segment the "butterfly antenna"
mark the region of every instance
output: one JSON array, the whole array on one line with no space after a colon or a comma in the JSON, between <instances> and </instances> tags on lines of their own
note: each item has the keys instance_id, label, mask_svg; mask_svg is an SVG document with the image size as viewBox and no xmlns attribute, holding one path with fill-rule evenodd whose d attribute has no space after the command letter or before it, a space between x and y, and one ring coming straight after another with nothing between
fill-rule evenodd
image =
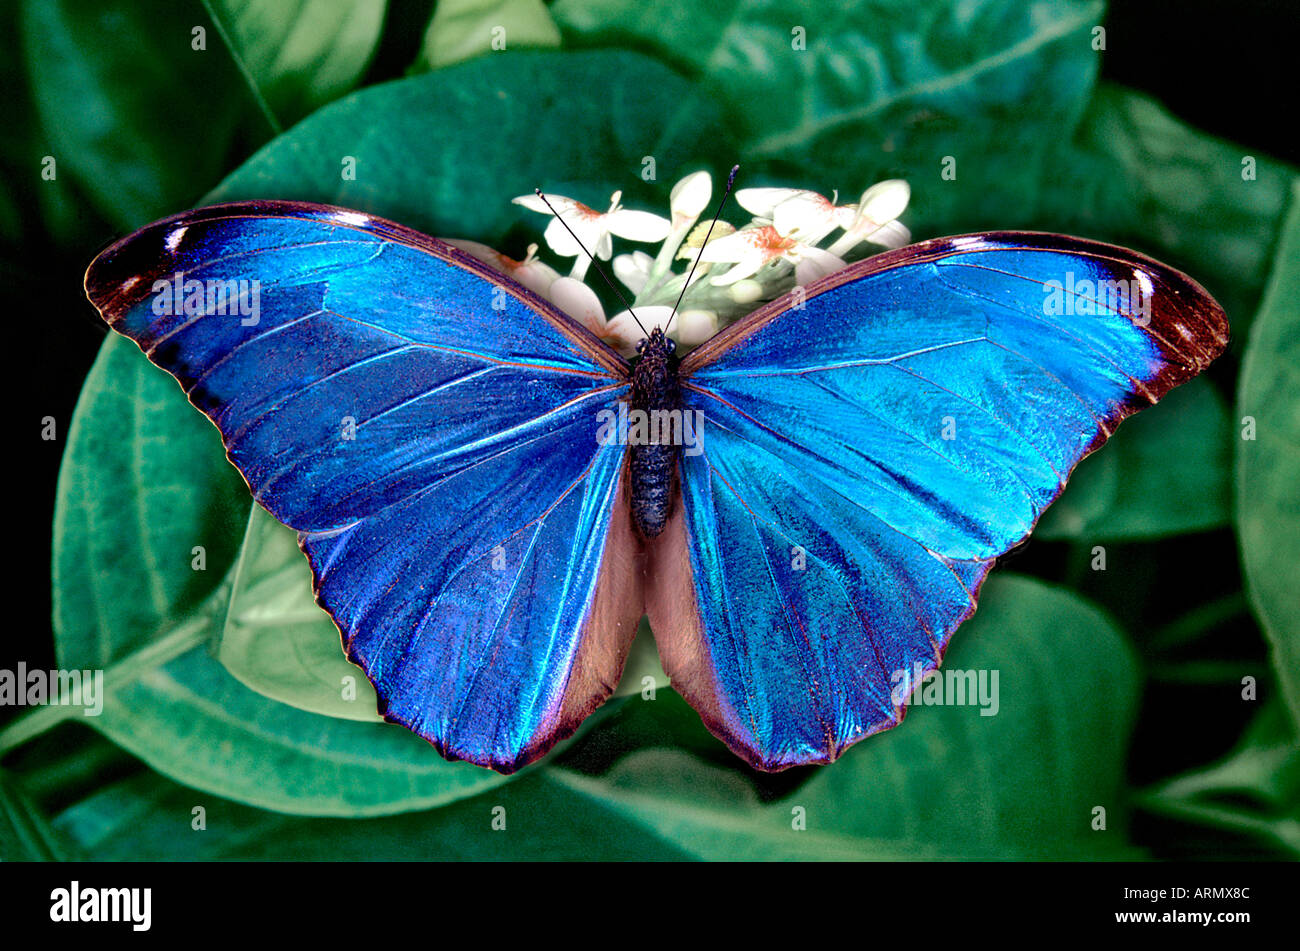
<instances>
[{"instance_id":1,"label":"butterfly antenna","mask_svg":"<svg viewBox=\"0 0 1300 951\"><path fill-rule=\"evenodd\" d=\"M690 270L664 329L666 333L672 322L698 265L704 249L708 242L714 227L719 219L733 186L739 168L737 164L730 170L725 190L717 211L711 223Z\"/></svg>"},{"instance_id":2,"label":"butterfly antenna","mask_svg":"<svg viewBox=\"0 0 1300 951\"><path fill-rule=\"evenodd\" d=\"M539 188L534 188L535 193L546 205L550 209L554 216L565 228L573 238L583 252L586 253L592 265L621 301L644 335L648 337L649 333L644 327L623 294L601 267L593 254L587 249L569 226L551 204Z\"/></svg>"}]
</instances>

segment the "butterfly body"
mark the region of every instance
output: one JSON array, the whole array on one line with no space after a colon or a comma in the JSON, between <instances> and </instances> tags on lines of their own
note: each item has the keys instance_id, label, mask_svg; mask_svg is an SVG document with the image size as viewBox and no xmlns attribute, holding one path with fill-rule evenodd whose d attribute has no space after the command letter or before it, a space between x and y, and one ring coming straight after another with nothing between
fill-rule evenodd
<instances>
[{"instance_id":1,"label":"butterfly body","mask_svg":"<svg viewBox=\"0 0 1300 951\"><path fill-rule=\"evenodd\" d=\"M630 403L632 412L638 414L645 437L634 442L629 451L632 518L644 538L654 538L662 532L670 513L673 484L680 452L680 441L671 439L672 419L681 420L681 401L674 342L658 327L637 346L641 356L633 371Z\"/></svg>"},{"instance_id":2,"label":"butterfly body","mask_svg":"<svg viewBox=\"0 0 1300 951\"><path fill-rule=\"evenodd\" d=\"M86 292L107 323L173 376L214 425L257 502L295 531L313 572L315 598L337 623L346 655L375 683L383 715L428 739L444 755L509 772L541 757L612 694L642 616L648 616L670 684L736 754L765 771L832 761L856 741L901 722L918 672L935 670L998 557L1025 539L1075 466L1127 417L1203 371L1228 343L1221 307L1188 276L1133 251L1070 236L1005 231L934 239L862 260L760 308L678 360L670 339L655 330L632 365L580 324L513 280L434 238L361 212L300 202L256 201L197 209L150 225L103 252L86 273ZM680 441L602 440L599 419L632 411L678 413ZM256 313L205 310L201 290L259 286Z\"/></svg>"}]
</instances>

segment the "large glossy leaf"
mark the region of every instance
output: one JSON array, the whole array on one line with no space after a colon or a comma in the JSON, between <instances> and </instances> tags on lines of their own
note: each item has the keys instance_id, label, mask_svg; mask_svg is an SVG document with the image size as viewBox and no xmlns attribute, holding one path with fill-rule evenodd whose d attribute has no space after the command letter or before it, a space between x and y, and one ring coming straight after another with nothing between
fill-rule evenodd
<instances>
[{"instance_id":1,"label":"large glossy leaf","mask_svg":"<svg viewBox=\"0 0 1300 951\"><path fill-rule=\"evenodd\" d=\"M278 0L205 0L203 5L220 31L236 62L279 130L352 88L360 80L377 46L385 12L386 0L299 0L289 3Z\"/></svg>"},{"instance_id":2,"label":"large glossy leaf","mask_svg":"<svg viewBox=\"0 0 1300 951\"><path fill-rule=\"evenodd\" d=\"M1300 179L1293 188L1293 205L1277 251L1276 264L1266 297L1250 333L1236 402L1238 419L1236 519L1247 590L1271 647L1273 667L1294 724L1300 729L1300 186L1300 184Z\"/></svg>"},{"instance_id":3,"label":"large glossy leaf","mask_svg":"<svg viewBox=\"0 0 1300 951\"><path fill-rule=\"evenodd\" d=\"M677 129L671 119L689 93L689 83L650 58L624 52L558 53L524 50L483 57L416 78L367 89L339 101L263 149L207 197L212 201L267 197L329 202L390 217L431 234L493 242L530 215L509 201L540 186L566 195L568 186L577 186L575 197L599 204L615 190L624 190L628 206L666 207L668 191L679 175L698 167L704 157L729 154L728 135L715 109L699 124ZM657 180L642 180L643 156L656 157Z\"/></svg>"},{"instance_id":4,"label":"large glossy leaf","mask_svg":"<svg viewBox=\"0 0 1300 951\"><path fill-rule=\"evenodd\" d=\"M132 342L110 335L87 378L70 429L59 482L54 521L53 604L58 662L68 668L103 667L146 645L193 614L220 583L234 555L249 497L241 477L225 460L215 428L190 407L176 383L146 361Z\"/></svg>"},{"instance_id":5,"label":"large glossy leaf","mask_svg":"<svg viewBox=\"0 0 1300 951\"><path fill-rule=\"evenodd\" d=\"M108 667L106 709L91 724L171 778L231 798L277 810L315 814L364 815L429 807L495 785L503 779L471 765L446 763L423 741L401 728L313 714L269 699L238 682L201 644L216 639L228 605L229 589L212 593L233 563L248 522L248 495L237 473L225 462L216 432L186 401L177 386L124 339L109 339L82 395L61 474L55 543L56 635L62 665ZM622 183L652 148L665 164L698 154L705 129L684 140L668 135L644 114L665 115L683 94L681 79L648 59L594 53L564 59L564 71L551 54L508 53L357 93L312 116L259 153L211 198L276 197L338 202L393 217L426 230L488 238L514 218L508 198L554 176ZM576 74L604 88L603 111L584 103L557 105ZM496 137L533 144L484 156L482 143ZM547 107L561 114L561 123L539 128L535 117ZM343 157L356 159L356 180L342 179ZM191 569L195 545L206 552L206 571ZM611 144L597 161L585 147L592 140ZM285 549L283 564L297 566L302 555Z\"/></svg>"},{"instance_id":6,"label":"large glossy leaf","mask_svg":"<svg viewBox=\"0 0 1300 951\"><path fill-rule=\"evenodd\" d=\"M92 0L28 0L23 4L21 28L24 58L40 121L61 173L73 177L101 213L121 227L135 227L189 205L219 179L239 141L240 124L256 115L247 87L198 3L106 4ZM204 50L194 50L195 28L204 30Z\"/></svg>"},{"instance_id":7,"label":"large glossy leaf","mask_svg":"<svg viewBox=\"0 0 1300 951\"><path fill-rule=\"evenodd\" d=\"M998 672L998 712L984 717L974 705L915 706L901 726L861 742L834 765L807 770L807 782L774 801L764 801L741 772L679 749L645 749L629 754L603 775L561 774L566 784L599 807L617 811L631 824L654 831L702 859L846 858L895 859L967 858L971 859L1121 857L1128 852L1123 780L1127 741L1136 713L1137 665L1123 638L1101 612L1077 596L1035 580L1012 575L990 579L975 617L959 631L942 670ZM1093 829L1096 808L1105 809L1105 831ZM659 702L640 707L646 716Z\"/></svg>"},{"instance_id":8,"label":"large glossy leaf","mask_svg":"<svg viewBox=\"0 0 1300 951\"><path fill-rule=\"evenodd\" d=\"M1035 530L1035 537L1044 539L1133 540L1215 528L1227 523L1229 517L1231 429L1225 403L1208 380L1201 378L1171 392L1159 405L1126 421L1100 451L1082 462L1059 500L1049 509Z\"/></svg>"},{"instance_id":9,"label":"large glossy leaf","mask_svg":"<svg viewBox=\"0 0 1300 951\"><path fill-rule=\"evenodd\" d=\"M357 724L314 716L265 699L235 681L206 650L229 596L219 583L233 557L248 498L240 476L225 462L215 430L188 405L175 382L147 363L130 341L108 339L86 386L75 417L61 474L55 524L54 582L56 645L61 667L105 669L106 695L102 714L84 721L178 780L271 808L314 813L363 814L424 807L483 789L499 779L473 766L446 763L420 738L387 724ZM194 570L196 547L202 550L206 570Z\"/></svg>"},{"instance_id":10,"label":"large glossy leaf","mask_svg":"<svg viewBox=\"0 0 1300 951\"><path fill-rule=\"evenodd\" d=\"M637 42L701 78L699 98L724 100L734 121L745 184L797 185L850 196L882 177L908 178L914 195L904 220L919 238L977 230L1024 228L1074 233L1135 247L1189 270L1223 302L1235 327L1245 327L1269 270L1269 251L1284 211L1291 168L1266 156L1214 138L1183 124L1146 96L1112 85L1093 86L1096 64L1093 30L1103 19L1105 5L1077 0L984 0L968 4L916 4L906 0L882 0L806 8L739 0L688 10L669 3L626 0L560 0L551 8L569 44L616 45ZM806 29L806 50L791 49L795 26Z\"/></svg>"}]
</instances>

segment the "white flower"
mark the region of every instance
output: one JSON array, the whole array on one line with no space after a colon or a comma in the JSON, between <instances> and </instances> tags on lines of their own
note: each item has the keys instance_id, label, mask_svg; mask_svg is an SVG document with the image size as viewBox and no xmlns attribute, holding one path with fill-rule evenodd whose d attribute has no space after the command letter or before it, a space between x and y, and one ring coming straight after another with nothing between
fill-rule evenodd
<instances>
[{"instance_id":1,"label":"white flower","mask_svg":"<svg viewBox=\"0 0 1300 951\"><path fill-rule=\"evenodd\" d=\"M647 253L640 251L635 251L630 254L622 254L614 257L612 265L616 277L635 294L639 294L647 284L654 259Z\"/></svg>"},{"instance_id":2,"label":"white flower","mask_svg":"<svg viewBox=\"0 0 1300 951\"><path fill-rule=\"evenodd\" d=\"M796 238L781 236L772 224L746 229L710 241L701 252L701 260L707 262L731 262L735 264L728 272L712 279L713 284L723 286L733 284L751 276L770 261L784 259L794 264L796 283L804 284L844 267L845 261L826 250L804 244Z\"/></svg>"},{"instance_id":3,"label":"white flower","mask_svg":"<svg viewBox=\"0 0 1300 951\"><path fill-rule=\"evenodd\" d=\"M683 220L693 220L699 217L708 205L712 195L712 182L710 174L706 171L700 171L686 176L677 182L670 193L670 207L672 212L674 226Z\"/></svg>"},{"instance_id":4,"label":"white flower","mask_svg":"<svg viewBox=\"0 0 1300 951\"><path fill-rule=\"evenodd\" d=\"M548 297L558 308L599 336L603 333L606 322L602 304L594 290L580 280L570 277L559 277L550 286Z\"/></svg>"},{"instance_id":5,"label":"white flower","mask_svg":"<svg viewBox=\"0 0 1300 951\"><path fill-rule=\"evenodd\" d=\"M802 243L814 245L836 228L848 228L854 220L857 208L851 205L838 206L830 199L812 190L778 188L741 189L737 194L738 203L755 215L760 224L772 223L779 235L797 237Z\"/></svg>"},{"instance_id":6,"label":"white flower","mask_svg":"<svg viewBox=\"0 0 1300 951\"><path fill-rule=\"evenodd\" d=\"M905 180L887 180L869 187L860 198L853 221L846 226L845 233L834 242L829 249L833 253L842 255L864 240L890 248L900 247L910 242L911 236L907 228L895 220L903 213L910 199L910 187Z\"/></svg>"},{"instance_id":7,"label":"white flower","mask_svg":"<svg viewBox=\"0 0 1300 951\"><path fill-rule=\"evenodd\" d=\"M638 295L645 291L652 294L670 275L674 255L684 239L709 203L712 193L712 178L706 170L686 175L676 183L670 193L671 222L669 231L658 253L645 269L644 278L633 277L639 284L633 288ZM620 270L616 260L614 269ZM630 271L625 261L624 270ZM620 279L626 280L620 272Z\"/></svg>"},{"instance_id":8,"label":"white flower","mask_svg":"<svg viewBox=\"0 0 1300 951\"><path fill-rule=\"evenodd\" d=\"M715 335L719 328L718 314L712 311L703 309L681 310L672 325L670 336L674 337L681 346L688 347L697 346Z\"/></svg>"},{"instance_id":9,"label":"white flower","mask_svg":"<svg viewBox=\"0 0 1300 951\"><path fill-rule=\"evenodd\" d=\"M612 195L609 211L601 213L573 199L561 196L546 196L558 217L545 228L544 238L554 252L563 256L576 258L571 276L577 279L583 278L590 263L588 253L606 261L612 256L612 235L638 241L655 242L663 240L669 234L670 224L667 219L651 213L624 209L620 203L622 192L618 191ZM554 214L539 195L527 195L512 199L516 203L543 214Z\"/></svg>"},{"instance_id":10,"label":"white flower","mask_svg":"<svg viewBox=\"0 0 1300 951\"><path fill-rule=\"evenodd\" d=\"M845 267L845 256L865 242L891 248L910 242L910 231L897 220L910 201L910 189L904 180L888 180L869 187L856 204L839 204L836 192L830 198L809 189L751 188L737 191L737 202L755 217L741 231L725 221L700 222L713 196L712 176L701 170L684 176L672 187L669 198L671 218L622 208L622 192L613 193L608 210L601 213L569 197L533 195L517 197L513 202L552 217L545 230L545 241L555 253L575 258L566 278L536 259L536 244L521 263L484 246L464 241L453 243L548 298L560 309L625 356L634 356L636 345L652 330L672 324L672 336L686 349L709 339L721 326L786 291L792 284L807 284ZM613 259L609 270L632 292L630 307L607 319L599 295L583 281L590 266ZM647 242L662 242L657 252L633 251L613 256L613 236ZM693 262L684 270L673 268L678 258ZM682 308L673 319L672 301Z\"/></svg>"},{"instance_id":11,"label":"white flower","mask_svg":"<svg viewBox=\"0 0 1300 951\"><path fill-rule=\"evenodd\" d=\"M464 251L538 294L545 297L551 285L560 276L553 268L536 258L537 244L530 244L525 258L522 262L511 258L486 245L477 242L461 239L443 239L448 243Z\"/></svg>"}]
</instances>

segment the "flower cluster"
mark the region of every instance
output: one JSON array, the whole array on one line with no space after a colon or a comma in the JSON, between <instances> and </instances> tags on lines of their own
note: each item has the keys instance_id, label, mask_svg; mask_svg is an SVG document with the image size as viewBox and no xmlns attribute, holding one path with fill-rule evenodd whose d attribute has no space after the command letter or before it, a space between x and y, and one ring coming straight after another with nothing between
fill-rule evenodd
<instances>
[{"instance_id":1,"label":"flower cluster","mask_svg":"<svg viewBox=\"0 0 1300 951\"><path fill-rule=\"evenodd\" d=\"M720 219L705 242L711 220L704 216L712 199L713 185L709 172L699 171L679 180L670 193L670 218L622 207L620 191L613 194L608 211L600 212L568 197L548 196L549 206L536 194L513 199L516 204L553 217L543 236L554 255L575 259L567 276L537 258L537 245L531 245L524 261L515 261L482 244L466 241L450 242L546 298L628 357L646 331L667 324L680 295L681 305L669 331L683 351L703 342L730 322L788 291L844 267L848 257L862 254L861 245L897 248L910 242L909 230L897 221L909 202L910 188L904 180L888 180L869 187L855 204L841 204L811 190L767 187L737 190L734 201L753 217L740 229ZM633 294L630 304L641 326L627 309L607 318L597 293L585 282L592 262L586 252L603 261L612 260L613 275ZM660 245L654 255L639 250L613 256L613 237ZM683 295L683 288L698 257L698 264Z\"/></svg>"}]
</instances>

